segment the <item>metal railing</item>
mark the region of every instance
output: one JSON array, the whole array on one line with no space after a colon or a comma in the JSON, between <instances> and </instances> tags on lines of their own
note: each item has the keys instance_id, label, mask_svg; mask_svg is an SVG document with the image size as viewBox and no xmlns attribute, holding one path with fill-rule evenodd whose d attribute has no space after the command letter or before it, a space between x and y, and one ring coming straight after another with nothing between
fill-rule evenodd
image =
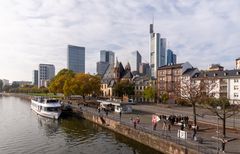
<instances>
[{"instance_id":1,"label":"metal railing","mask_svg":"<svg viewBox=\"0 0 240 154\"><path fill-rule=\"evenodd\" d=\"M141 131L145 133L151 134L165 140L175 143L182 146L187 149L191 149L195 150L200 153L209 154L215 154L216 152L216 151L215 147L209 147L205 145L207 144L201 144L197 142L194 142L190 140L186 140L178 138L179 137L174 136L166 130L153 130L148 127L143 126L140 124L137 125L135 129L133 123L129 121L130 122L120 119L120 117L109 114L107 115L102 113L98 113L97 110L89 107L83 106L82 105L78 106L71 105L71 107L77 109L78 112L87 112L91 114L96 116L100 116L104 118L108 118L112 120L117 121L121 124L134 129ZM81 110L80 108L81 106Z\"/></svg>"}]
</instances>

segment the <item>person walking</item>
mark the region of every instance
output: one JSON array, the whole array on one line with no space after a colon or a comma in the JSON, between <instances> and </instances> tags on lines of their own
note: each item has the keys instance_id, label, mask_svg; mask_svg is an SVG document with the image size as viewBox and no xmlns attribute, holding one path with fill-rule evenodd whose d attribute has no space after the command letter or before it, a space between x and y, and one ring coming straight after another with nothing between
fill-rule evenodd
<instances>
[{"instance_id":1,"label":"person walking","mask_svg":"<svg viewBox=\"0 0 240 154\"><path fill-rule=\"evenodd\" d=\"M184 126L183 121L181 121L181 125L180 129L183 130L184 130Z\"/></svg>"},{"instance_id":2,"label":"person walking","mask_svg":"<svg viewBox=\"0 0 240 154\"><path fill-rule=\"evenodd\" d=\"M222 140L222 152L225 153L225 145L226 141L223 139Z\"/></svg>"},{"instance_id":3,"label":"person walking","mask_svg":"<svg viewBox=\"0 0 240 154\"><path fill-rule=\"evenodd\" d=\"M196 140L195 137L196 139L196 135L197 129L196 131L196 126L192 126L193 128L193 134L192 139L195 140Z\"/></svg>"},{"instance_id":4,"label":"person walking","mask_svg":"<svg viewBox=\"0 0 240 154\"><path fill-rule=\"evenodd\" d=\"M137 122L135 118L133 121L134 127L136 129Z\"/></svg>"},{"instance_id":5,"label":"person walking","mask_svg":"<svg viewBox=\"0 0 240 154\"><path fill-rule=\"evenodd\" d=\"M121 110L119 113L120 120L121 120L122 112Z\"/></svg>"},{"instance_id":6,"label":"person walking","mask_svg":"<svg viewBox=\"0 0 240 154\"><path fill-rule=\"evenodd\" d=\"M141 123L140 122L140 119L138 115L136 119L137 124Z\"/></svg>"},{"instance_id":7,"label":"person walking","mask_svg":"<svg viewBox=\"0 0 240 154\"><path fill-rule=\"evenodd\" d=\"M155 121L153 124L153 130L156 130L157 124Z\"/></svg>"}]
</instances>

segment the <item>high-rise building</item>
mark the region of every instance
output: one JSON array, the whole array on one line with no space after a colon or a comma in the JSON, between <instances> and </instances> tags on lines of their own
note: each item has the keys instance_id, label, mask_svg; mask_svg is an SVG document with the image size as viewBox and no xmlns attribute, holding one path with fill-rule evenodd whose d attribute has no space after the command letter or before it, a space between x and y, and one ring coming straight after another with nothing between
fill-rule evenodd
<instances>
[{"instance_id":1,"label":"high-rise building","mask_svg":"<svg viewBox=\"0 0 240 154\"><path fill-rule=\"evenodd\" d=\"M173 59L172 57L173 61L173 64L177 64L177 58L176 54L173 54Z\"/></svg>"},{"instance_id":2,"label":"high-rise building","mask_svg":"<svg viewBox=\"0 0 240 154\"><path fill-rule=\"evenodd\" d=\"M32 84L36 86L38 85L38 70L33 70L32 79Z\"/></svg>"},{"instance_id":3,"label":"high-rise building","mask_svg":"<svg viewBox=\"0 0 240 154\"><path fill-rule=\"evenodd\" d=\"M97 62L97 74L102 75L104 74L110 64L114 64L115 56L114 52L106 50L101 50L100 53L100 60L101 61Z\"/></svg>"},{"instance_id":4,"label":"high-rise building","mask_svg":"<svg viewBox=\"0 0 240 154\"><path fill-rule=\"evenodd\" d=\"M166 44L167 40L166 38L161 38L160 41L161 42L160 47L160 53L159 51L160 60L158 64L159 64L158 67L159 67L163 66L167 64L166 58L167 56L166 50L167 42Z\"/></svg>"},{"instance_id":5,"label":"high-rise building","mask_svg":"<svg viewBox=\"0 0 240 154\"><path fill-rule=\"evenodd\" d=\"M139 68L142 61L142 57L138 51L135 51L131 52L131 55L129 60L131 65L131 71L134 71L139 72Z\"/></svg>"},{"instance_id":6,"label":"high-rise building","mask_svg":"<svg viewBox=\"0 0 240 154\"><path fill-rule=\"evenodd\" d=\"M139 73L145 75L150 75L150 68L149 63L141 63L139 67Z\"/></svg>"},{"instance_id":7,"label":"high-rise building","mask_svg":"<svg viewBox=\"0 0 240 154\"><path fill-rule=\"evenodd\" d=\"M101 50L100 53L100 62L108 62L110 64L114 64L115 56L114 52L106 50Z\"/></svg>"},{"instance_id":8,"label":"high-rise building","mask_svg":"<svg viewBox=\"0 0 240 154\"><path fill-rule=\"evenodd\" d=\"M72 45L68 45L67 61L68 69L74 71L76 73L85 73L85 47L74 46Z\"/></svg>"},{"instance_id":9,"label":"high-rise building","mask_svg":"<svg viewBox=\"0 0 240 154\"><path fill-rule=\"evenodd\" d=\"M55 75L55 66L51 64L39 64L38 77L38 87L43 87L41 86L47 87L49 82Z\"/></svg>"},{"instance_id":10,"label":"high-rise building","mask_svg":"<svg viewBox=\"0 0 240 154\"><path fill-rule=\"evenodd\" d=\"M236 59L236 69L240 69L240 57Z\"/></svg>"},{"instance_id":11,"label":"high-rise building","mask_svg":"<svg viewBox=\"0 0 240 154\"><path fill-rule=\"evenodd\" d=\"M171 65L176 64L176 56L173 52L172 50L168 49L167 52L167 65L170 65L173 64Z\"/></svg>"},{"instance_id":12,"label":"high-rise building","mask_svg":"<svg viewBox=\"0 0 240 154\"><path fill-rule=\"evenodd\" d=\"M99 61L101 62L97 62L97 74L102 75L104 74L110 64L107 62L103 62Z\"/></svg>"},{"instance_id":13,"label":"high-rise building","mask_svg":"<svg viewBox=\"0 0 240 154\"><path fill-rule=\"evenodd\" d=\"M150 44L149 48L150 52L150 64L151 76L156 78L156 73L158 68L162 66L166 65L166 38L161 38L160 34L158 33L154 33L153 28L153 24L150 24Z\"/></svg>"}]
</instances>

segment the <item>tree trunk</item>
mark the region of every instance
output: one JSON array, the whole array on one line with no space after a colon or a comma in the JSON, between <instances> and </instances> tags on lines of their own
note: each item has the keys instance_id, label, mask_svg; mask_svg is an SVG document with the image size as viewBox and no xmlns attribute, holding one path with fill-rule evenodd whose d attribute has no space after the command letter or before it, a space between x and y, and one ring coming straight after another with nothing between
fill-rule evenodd
<instances>
[{"instance_id":1,"label":"tree trunk","mask_svg":"<svg viewBox=\"0 0 240 154\"><path fill-rule=\"evenodd\" d=\"M226 118L225 105L223 105L223 120L222 118L223 122L223 138L227 137L226 136Z\"/></svg>"},{"instance_id":2,"label":"tree trunk","mask_svg":"<svg viewBox=\"0 0 240 154\"><path fill-rule=\"evenodd\" d=\"M197 126L196 111L196 106L195 101L193 104L192 102L193 112L193 121L194 119L193 123L194 121L194 126Z\"/></svg>"}]
</instances>

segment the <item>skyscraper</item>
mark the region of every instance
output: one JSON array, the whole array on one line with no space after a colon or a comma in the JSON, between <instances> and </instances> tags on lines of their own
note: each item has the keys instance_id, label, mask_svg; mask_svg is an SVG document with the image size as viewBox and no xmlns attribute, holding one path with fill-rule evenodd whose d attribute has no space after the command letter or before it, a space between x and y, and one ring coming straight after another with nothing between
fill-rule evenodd
<instances>
[{"instance_id":1,"label":"skyscraper","mask_svg":"<svg viewBox=\"0 0 240 154\"><path fill-rule=\"evenodd\" d=\"M100 53L100 60L101 61L97 62L97 74L102 75L104 74L109 65L110 64L114 64L115 55L114 52L106 50L101 50Z\"/></svg>"},{"instance_id":2,"label":"skyscraper","mask_svg":"<svg viewBox=\"0 0 240 154\"><path fill-rule=\"evenodd\" d=\"M149 63L141 63L139 67L139 73L145 75L149 76L150 74L150 70Z\"/></svg>"},{"instance_id":3,"label":"skyscraper","mask_svg":"<svg viewBox=\"0 0 240 154\"><path fill-rule=\"evenodd\" d=\"M130 53L132 54L131 55L129 60L130 62L131 67L131 71L135 71L139 72L139 68L142 61L142 57L138 51L134 51Z\"/></svg>"},{"instance_id":4,"label":"skyscraper","mask_svg":"<svg viewBox=\"0 0 240 154\"><path fill-rule=\"evenodd\" d=\"M174 54L172 50L168 49L167 52L167 65L176 64L176 54Z\"/></svg>"},{"instance_id":5,"label":"skyscraper","mask_svg":"<svg viewBox=\"0 0 240 154\"><path fill-rule=\"evenodd\" d=\"M151 76L156 78L156 76L157 68L162 66L166 65L167 62L166 57L166 38L161 38L160 34L158 33L154 33L153 26L153 24L150 24L150 44L149 48L150 52L150 64Z\"/></svg>"},{"instance_id":6,"label":"skyscraper","mask_svg":"<svg viewBox=\"0 0 240 154\"><path fill-rule=\"evenodd\" d=\"M38 70L33 70L32 79L32 84L36 86L38 85Z\"/></svg>"},{"instance_id":7,"label":"skyscraper","mask_svg":"<svg viewBox=\"0 0 240 154\"><path fill-rule=\"evenodd\" d=\"M50 82L50 81L55 75L55 66L51 64L39 64L38 77L38 87L43 87L41 86L47 87L49 82Z\"/></svg>"},{"instance_id":8,"label":"skyscraper","mask_svg":"<svg viewBox=\"0 0 240 154\"><path fill-rule=\"evenodd\" d=\"M108 62L109 64L113 64L115 59L115 55L114 52L106 50L101 50L100 53L100 62Z\"/></svg>"},{"instance_id":9,"label":"skyscraper","mask_svg":"<svg viewBox=\"0 0 240 154\"><path fill-rule=\"evenodd\" d=\"M68 45L67 61L68 69L74 71L76 73L85 73L85 47L74 46L72 45Z\"/></svg>"},{"instance_id":10,"label":"skyscraper","mask_svg":"<svg viewBox=\"0 0 240 154\"><path fill-rule=\"evenodd\" d=\"M103 62L99 61L101 62L97 62L97 74L102 75L104 74L109 65L109 63L107 62Z\"/></svg>"}]
</instances>

